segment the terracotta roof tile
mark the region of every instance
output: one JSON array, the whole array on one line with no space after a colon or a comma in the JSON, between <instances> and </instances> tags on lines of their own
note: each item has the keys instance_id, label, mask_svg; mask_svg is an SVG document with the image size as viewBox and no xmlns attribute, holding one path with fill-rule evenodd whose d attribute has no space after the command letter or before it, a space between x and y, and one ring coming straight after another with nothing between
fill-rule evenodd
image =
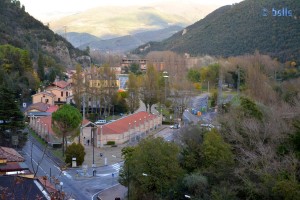
<instances>
[{"instance_id":1,"label":"terracotta roof tile","mask_svg":"<svg viewBox=\"0 0 300 200\"><path fill-rule=\"evenodd\" d=\"M53 113L54 112L58 110L59 108L59 106L55 105L51 105L53 106L48 107L47 112Z\"/></svg>"},{"instance_id":2,"label":"terracotta roof tile","mask_svg":"<svg viewBox=\"0 0 300 200\"><path fill-rule=\"evenodd\" d=\"M45 103L39 102L37 103L35 103L29 106L26 110L27 111L33 110L37 110L41 112L46 112L47 110L50 106L50 105Z\"/></svg>"},{"instance_id":3,"label":"terracotta roof tile","mask_svg":"<svg viewBox=\"0 0 300 200\"><path fill-rule=\"evenodd\" d=\"M157 117L156 115L148 113L149 112L142 111L122 118L110 123L103 125L102 125L102 133L105 134L121 134L129 130L129 127L131 130L134 126L138 126L140 122L142 124L143 124L149 120L152 120ZM100 128L98 128L98 133L100 133ZM101 126L99 126L97 127L101 127Z\"/></svg>"},{"instance_id":4,"label":"terracotta roof tile","mask_svg":"<svg viewBox=\"0 0 300 200\"><path fill-rule=\"evenodd\" d=\"M47 96L55 97L55 94L45 91L42 92L38 93L37 93L31 96L41 95L39 94L49 95Z\"/></svg>"},{"instance_id":5,"label":"terracotta roof tile","mask_svg":"<svg viewBox=\"0 0 300 200\"><path fill-rule=\"evenodd\" d=\"M56 81L58 82L53 82L52 85L56 86L63 89L69 85L71 83L69 83L65 81Z\"/></svg>"},{"instance_id":6,"label":"terracotta roof tile","mask_svg":"<svg viewBox=\"0 0 300 200\"><path fill-rule=\"evenodd\" d=\"M6 158L7 160L7 162L24 162L25 159L15 150L13 148L1 147L0 148L0 158Z\"/></svg>"}]
</instances>

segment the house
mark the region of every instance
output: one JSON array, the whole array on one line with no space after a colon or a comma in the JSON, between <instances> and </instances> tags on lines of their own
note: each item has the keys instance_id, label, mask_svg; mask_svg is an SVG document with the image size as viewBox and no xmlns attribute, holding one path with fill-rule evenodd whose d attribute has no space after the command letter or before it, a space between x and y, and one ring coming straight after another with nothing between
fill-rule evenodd
<instances>
[{"instance_id":1,"label":"house","mask_svg":"<svg viewBox=\"0 0 300 200\"><path fill-rule=\"evenodd\" d=\"M4 199L33 199L46 200L50 199L50 197L48 193L44 188L40 181L36 179L29 178L17 176L13 176L5 175L4 176L0 176L0 196Z\"/></svg>"},{"instance_id":2,"label":"house","mask_svg":"<svg viewBox=\"0 0 300 200\"><path fill-rule=\"evenodd\" d=\"M72 84L68 82L64 81L56 81L52 83L52 84L45 88L45 90L36 94L32 95L32 100L33 104L41 102L42 103L53 105L58 105L65 104L70 96L72 96Z\"/></svg>"},{"instance_id":3,"label":"house","mask_svg":"<svg viewBox=\"0 0 300 200\"><path fill-rule=\"evenodd\" d=\"M1 147L0 145L0 175L20 174L27 175L31 176L32 175L29 170L29 169L25 163L24 164L25 159L15 150L13 148Z\"/></svg>"},{"instance_id":4,"label":"house","mask_svg":"<svg viewBox=\"0 0 300 200\"><path fill-rule=\"evenodd\" d=\"M32 100L33 104L38 103L43 103L47 104L54 105L55 99L55 95L49 92L45 91L41 92L39 92L33 95L32 96Z\"/></svg>"},{"instance_id":5,"label":"house","mask_svg":"<svg viewBox=\"0 0 300 200\"><path fill-rule=\"evenodd\" d=\"M50 115L54 112L59 108L57 105L52 105L41 102L37 102L39 103L35 103L26 108L25 113L24 111L25 116L48 116Z\"/></svg>"}]
</instances>

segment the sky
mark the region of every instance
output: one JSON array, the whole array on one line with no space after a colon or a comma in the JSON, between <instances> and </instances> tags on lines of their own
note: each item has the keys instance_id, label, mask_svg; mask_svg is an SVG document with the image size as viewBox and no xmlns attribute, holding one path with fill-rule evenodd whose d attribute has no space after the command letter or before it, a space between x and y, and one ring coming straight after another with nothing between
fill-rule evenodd
<instances>
[{"instance_id":1,"label":"sky","mask_svg":"<svg viewBox=\"0 0 300 200\"><path fill-rule=\"evenodd\" d=\"M158 2L167 1L174 1L179 3L183 1L183 0L20 0L21 4L25 6L25 10L37 19L43 22L47 22L53 19L57 19L61 17L69 15L100 6L117 6L140 5L147 5ZM189 0L187 1L208 4L213 4L222 6L223 5L229 5L235 3L241 2L243 0Z\"/></svg>"}]
</instances>

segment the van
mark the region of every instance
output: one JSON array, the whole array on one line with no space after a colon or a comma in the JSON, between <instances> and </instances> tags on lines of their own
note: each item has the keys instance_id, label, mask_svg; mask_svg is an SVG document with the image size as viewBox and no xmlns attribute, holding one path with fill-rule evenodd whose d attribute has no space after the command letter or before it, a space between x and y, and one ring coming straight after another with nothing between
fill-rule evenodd
<instances>
[{"instance_id":1,"label":"van","mask_svg":"<svg viewBox=\"0 0 300 200\"><path fill-rule=\"evenodd\" d=\"M106 124L108 122L105 120L98 120L94 123L97 125Z\"/></svg>"}]
</instances>

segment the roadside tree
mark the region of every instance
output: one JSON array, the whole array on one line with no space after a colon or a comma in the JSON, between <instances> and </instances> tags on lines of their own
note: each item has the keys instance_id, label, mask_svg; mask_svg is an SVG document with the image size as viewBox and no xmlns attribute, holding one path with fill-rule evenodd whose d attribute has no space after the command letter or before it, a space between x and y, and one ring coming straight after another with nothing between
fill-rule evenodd
<instances>
[{"instance_id":1,"label":"roadside tree","mask_svg":"<svg viewBox=\"0 0 300 200\"><path fill-rule=\"evenodd\" d=\"M143 77L142 82L140 89L141 100L142 100L146 107L146 109L147 111L149 107L149 112L151 112L151 110L152 106L158 102L159 98L159 74L153 66L152 65L147 67L147 70Z\"/></svg>"},{"instance_id":2,"label":"roadside tree","mask_svg":"<svg viewBox=\"0 0 300 200\"><path fill-rule=\"evenodd\" d=\"M76 158L76 161L78 166L82 164L84 161L84 157L86 153L85 153L83 145L79 143L72 143L71 145L67 147L66 152L65 151L66 155L65 161L67 164L71 164L72 162L72 158Z\"/></svg>"},{"instance_id":3,"label":"roadside tree","mask_svg":"<svg viewBox=\"0 0 300 200\"><path fill-rule=\"evenodd\" d=\"M120 181L122 184L130 182L130 199L166 199L170 194L172 197L173 191L176 186L178 182L182 177L182 170L179 165L178 160L179 148L175 144L166 142L161 138L150 138L141 141L141 143L132 150L128 150L125 157L125 168L130 172L130 176L126 176L126 171L122 171L120 177ZM130 180L126 180L126 177L130 177Z\"/></svg>"},{"instance_id":4,"label":"roadside tree","mask_svg":"<svg viewBox=\"0 0 300 200\"><path fill-rule=\"evenodd\" d=\"M67 142L66 137L69 136L77 136L79 133L79 128L82 121L82 117L80 112L74 107L70 105L66 104L62 106L62 107L52 114L52 127L55 133L60 136L62 137L62 152L64 157L64 154L65 146L67 146Z\"/></svg>"}]
</instances>

